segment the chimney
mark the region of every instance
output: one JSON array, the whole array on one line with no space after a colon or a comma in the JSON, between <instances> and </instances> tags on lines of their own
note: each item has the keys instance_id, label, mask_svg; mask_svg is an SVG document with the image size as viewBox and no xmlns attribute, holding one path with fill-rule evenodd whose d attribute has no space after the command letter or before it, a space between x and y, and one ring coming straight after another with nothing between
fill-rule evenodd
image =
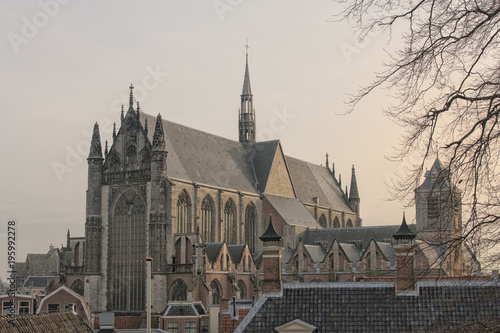
<instances>
[{"instance_id":1,"label":"chimney","mask_svg":"<svg viewBox=\"0 0 500 333\"><path fill-rule=\"evenodd\" d=\"M264 274L262 292L281 292L281 253L282 249L281 242L282 238L276 231L272 223L272 217L270 214L269 224L265 233L259 237L264 244L263 249L263 260L261 268Z\"/></svg>"},{"instance_id":2,"label":"chimney","mask_svg":"<svg viewBox=\"0 0 500 333\"><path fill-rule=\"evenodd\" d=\"M411 231L408 226L405 219L405 215L403 212L403 219L400 229L393 235L394 241L394 248L396 252L397 263L396 264L397 273L396 288L396 292L415 291L414 260L415 251L414 246L414 241L416 234Z\"/></svg>"}]
</instances>

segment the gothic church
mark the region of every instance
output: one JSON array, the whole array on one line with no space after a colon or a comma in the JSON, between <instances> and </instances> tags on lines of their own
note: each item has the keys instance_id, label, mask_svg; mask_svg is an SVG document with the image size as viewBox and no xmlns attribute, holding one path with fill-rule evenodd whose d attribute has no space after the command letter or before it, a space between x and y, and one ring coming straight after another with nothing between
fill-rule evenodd
<instances>
[{"instance_id":1,"label":"gothic church","mask_svg":"<svg viewBox=\"0 0 500 333\"><path fill-rule=\"evenodd\" d=\"M66 285L83 284L84 295L92 312L140 313L145 311L146 278L145 257L152 257L153 312L160 313L171 300L200 300L207 306L232 298L258 298L262 289L257 269L262 245L257 238L266 230L270 216L278 233L283 236L283 246L294 248L299 240L298 235L309 229L349 227L361 227L360 200L353 166L349 194L343 189L327 159L325 167L286 156L279 140L257 142L255 112L251 90L247 54L239 118L239 142L194 129L143 113L135 102L131 85L128 110L122 109L120 127L113 130L113 142L102 150L98 123L94 127L88 162L88 181L84 249L81 263L67 262L65 273Z\"/></svg>"}]
</instances>

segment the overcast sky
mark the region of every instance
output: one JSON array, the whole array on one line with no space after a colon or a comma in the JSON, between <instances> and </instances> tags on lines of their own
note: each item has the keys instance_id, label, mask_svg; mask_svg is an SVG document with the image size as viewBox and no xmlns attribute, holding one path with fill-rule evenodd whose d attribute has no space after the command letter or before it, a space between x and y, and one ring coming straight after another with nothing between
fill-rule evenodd
<instances>
[{"instance_id":1,"label":"overcast sky","mask_svg":"<svg viewBox=\"0 0 500 333\"><path fill-rule=\"evenodd\" d=\"M326 152L342 177L343 188L350 183L351 166L355 164L361 201L361 215L365 226L401 223L403 204L388 201L388 183L403 171L408 162L396 163L387 161L402 130L383 115L381 105L387 100L383 91L365 100L355 112L346 115L348 95L374 79L376 69L380 70L385 48L392 48L386 35L375 32L362 43L355 42L355 33L350 24L334 22L332 15L339 10L332 1L261 1L251 0L149 1L4 0L0 4L1 40L0 112L1 164L0 182L1 254L6 246L7 220L17 219L17 260L23 262L27 253L46 252L52 242L57 247L65 243L68 227L72 236L84 236L85 194L87 183L87 158L91 130L96 121L101 125L101 140L111 140L111 123L118 122L121 103L127 104L128 87L132 82L143 111L154 115L161 113L165 119L235 140L238 134L237 117L245 65L245 43L248 38L250 77L260 139L281 139L285 154L324 166ZM414 221L414 208L406 208L408 221ZM0 259L1 268L7 266L4 254Z\"/></svg>"}]
</instances>

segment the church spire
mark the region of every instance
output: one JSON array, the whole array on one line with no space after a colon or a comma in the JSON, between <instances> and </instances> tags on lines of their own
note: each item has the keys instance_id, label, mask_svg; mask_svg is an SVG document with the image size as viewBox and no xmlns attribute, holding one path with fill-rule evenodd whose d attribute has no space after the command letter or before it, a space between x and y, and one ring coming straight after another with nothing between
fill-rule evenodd
<instances>
[{"instance_id":1,"label":"church spire","mask_svg":"<svg viewBox=\"0 0 500 333\"><path fill-rule=\"evenodd\" d=\"M100 139L99 128L97 121L94 126L93 133L91 141L90 150L89 154L88 159L103 159L102 155L102 151Z\"/></svg>"},{"instance_id":2,"label":"church spire","mask_svg":"<svg viewBox=\"0 0 500 333\"><path fill-rule=\"evenodd\" d=\"M157 150L161 151L165 150L165 140L164 135L162 118L160 114L158 114L154 132L153 137L153 143L152 141L153 150Z\"/></svg>"},{"instance_id":3,"label":"church spire","mask_svg":"<svg viewBox=\"0 0 500 333\"><path fill-rule=\"evenodd\" d=\"M253 96L251 92L248 63L248 40L246 44L246 62L244 80L242 92L241 97L241 106L239 112L239 142L255 142L255 132L256 128L255 119L255 115L253 105Z\"/></svg>"},{"instance_id":4,"label":"church spire","mask_svg":"<svg viewBox=\"0 0 500 333\"><path fill-rule=\"evenodd\" d=\"M360 209L360 199L357 184L354 165L352 167L352 171L350 189L349 198L348 200L351 207L356 214L356 225L354 225L358 227L361 226ZM347 192L347 188L346 186L346 190Z\"/></svg>"},{"instance_id":5,"label":"church spire","mask_svg":"<svg viewBox=\"0 0 500 333\"><path fill-rule=\"evenodd\" d=\"M350 189L350 194L349 199L359 199L359 195L358 190L356 178L354 164L352 167L352 171Z\"/></svg>"}]
</instances>

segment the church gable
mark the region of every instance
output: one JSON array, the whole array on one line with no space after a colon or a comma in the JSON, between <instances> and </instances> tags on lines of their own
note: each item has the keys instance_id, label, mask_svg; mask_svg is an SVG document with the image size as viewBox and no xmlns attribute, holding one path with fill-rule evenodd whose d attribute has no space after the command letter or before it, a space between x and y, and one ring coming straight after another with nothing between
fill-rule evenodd
<instances>
[{"instance_id":1,"label":"church gable","mask_svg":"<svg viewBox=\"0 0 500 333\"><path fill-rule=\"evenodd\" d=\"M288 169L288 167L280 144L279 142L274 157L273 162L270 168L268 177L264 191L264 193L275 194L295 198L295 192Z\"/></svg>"},{"instance_id":2,"label":"church gable","mask_svg":"<svg viewBox=\"0 0 500 333\"><path fill-rule=\"evenodd\" d=\"M151 143L148 137L148 133L147 121L143 127L140 121L140 111L138 103L135 111L133 107L133 98L132 91L133 87L131 87L130 102L129 108L125 116L122 107L121 126L116 134L116 125L113 130L113 143L108 153L106 141L105 156L105 160L103 168L104 179L115 180L117 178L110 175L124 172L131 172L134 174L139 170L149 170L151 161Z\"/></svg>"}]
</instances>

